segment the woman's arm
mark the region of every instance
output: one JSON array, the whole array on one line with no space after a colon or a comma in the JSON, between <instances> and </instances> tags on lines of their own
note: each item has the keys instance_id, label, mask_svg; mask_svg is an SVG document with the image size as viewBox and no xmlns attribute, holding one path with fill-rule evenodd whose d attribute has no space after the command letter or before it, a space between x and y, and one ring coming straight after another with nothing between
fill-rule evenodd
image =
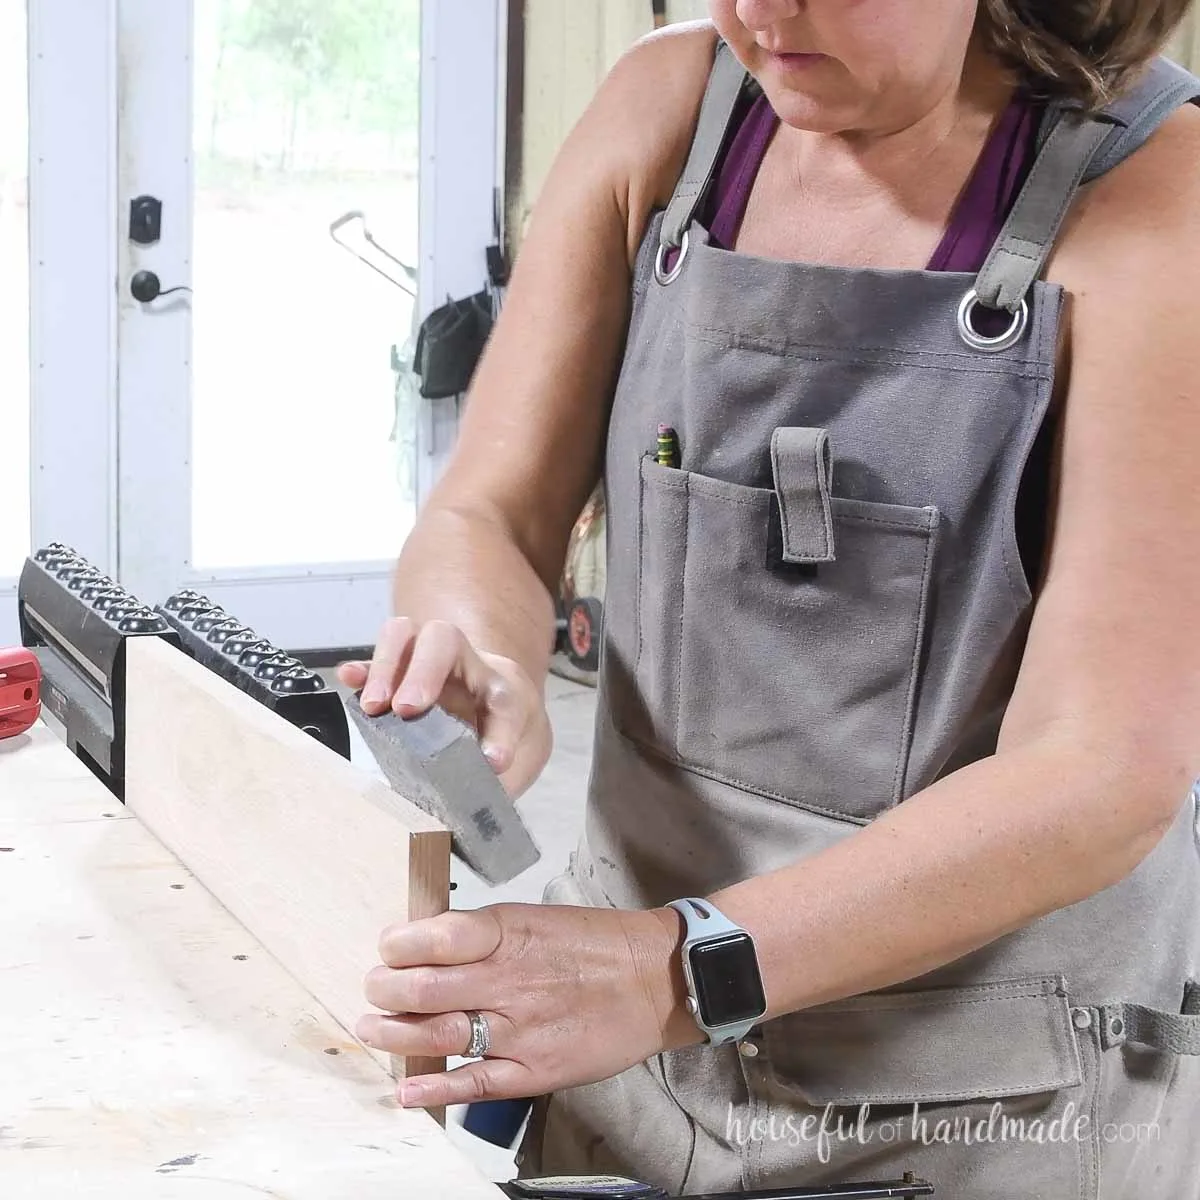
<instances>
[{"instance_id":1,"label":"woman's arm","mask_svg":"<svg viewBox=\"0 0 1200 1200\"><path fill-rule=\"evenodd\" d=\"M652 35L619 62L564 146L543 189L516 265L506 303L473 381L455 453L402 550L395 575L393 619L379 639L372 665L348 664L342 676L352 687L364 686L364 706L376 711L391 703L409 716L439 699L466 717L492 685L540 693L553 641L553 598L572 527L599 475L607 417L627 323L632 263L651 210L665 203L684 160L712 58L715 35L701 26ZM530 762L517 765L513 790L520 790L544 763L548 731L543 721L540 735L525 741ZM522 731L501 720L499 727L484 730L490 748L514 751ZM500 767L512 770L511 757L500 755Z\"/></svg>"},{"instance_id":2,"label":"woman's arm","mask_svg":"<svg viewBox=\"0 0 1200 1200\"><path fill-rule=\"evenodd\" d=\"M1200 308L1195 289L1200 260L1200 114L1188 109L1174 117L1137 155L1090 188L1077 206L1050 270L1073 296L1071 372L1065 407L1050 554L1021 670L995 755L945 778L839 845L790 868L731 888L712 899L756 934L773 1013L786 1012L910 979L1121 880L1147 855L1176 817L1200 765L1200 644L1194 615L1200 592ZM661 914L674 937L679 919Z\"/></svg>"}]
</instances>

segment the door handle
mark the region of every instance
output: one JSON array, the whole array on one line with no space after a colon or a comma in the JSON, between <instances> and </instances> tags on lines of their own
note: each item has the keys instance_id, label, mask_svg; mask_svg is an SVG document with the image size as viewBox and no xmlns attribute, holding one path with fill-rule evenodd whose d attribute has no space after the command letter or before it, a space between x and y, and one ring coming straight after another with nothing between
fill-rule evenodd
<instances>
[{"instance_id":1,"label":"door handle","mask_svg":"<svg viewBox=\"0 0 1200 1200\"><path fill-rule=\"evenodd\" d=\"M133 298L146 305L159 297L179 292L193 292L190 287L181 285L166 289L162 289L159 278L154 272L146 270L140 270L131 277L130 290Z\"/></svg>"}]
</instances>

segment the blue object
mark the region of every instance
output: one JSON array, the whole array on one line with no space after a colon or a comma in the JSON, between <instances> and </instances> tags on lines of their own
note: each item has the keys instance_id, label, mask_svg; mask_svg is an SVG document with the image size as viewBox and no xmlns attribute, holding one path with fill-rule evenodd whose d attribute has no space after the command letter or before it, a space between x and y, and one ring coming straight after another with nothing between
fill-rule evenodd
<instances>
[{"instance_id":1,"label":"blue object","mask_svg":"<svg viewBox=\"0 0 1200 1200\"><path fill-rule=\"evenodd\" d=\"M493 1145L507 1149L513 1148L533 1104L531 1099L480 1102L469 1105L463 1121L463 1128L473 1135Z\"/></svg>"}]
</instances>

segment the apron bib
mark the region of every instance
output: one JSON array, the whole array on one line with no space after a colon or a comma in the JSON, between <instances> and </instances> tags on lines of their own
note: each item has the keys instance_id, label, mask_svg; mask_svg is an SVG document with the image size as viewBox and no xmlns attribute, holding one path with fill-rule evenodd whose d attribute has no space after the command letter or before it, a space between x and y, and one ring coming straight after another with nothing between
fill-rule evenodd
<instances>
[{"instance_id":1,"label":"apron bib","mask_svg":"<svg viewBox=\"0 0 1200 1200\"><path fill-rule=\"evenodd\" d=\"M636 265L632 316L607 442L608 582L594 763L583 839L568 871L548 888L546 901L641 909L712 891L820 852L947 773L991 753L1015 681L1033 599L1019 553L1014 515L1024 467L1050 404L1064 315L1063 290L1039 277L1076 188L1121 161L1200 84L1161 60L1137 90L1094 120L1053 109L1030 178L980 276L922 271L850 270L760 259L714 249L694 215L714 173L745 75L726 48L719 48L686 171L670 206L650 223ZM539 1103L521 1154L523 1174L624 1172L678 1193L825 1183L917 1173L950 1199L1200 1196L1188 1127L1200 1109L1200 990L1200 861L1194 797L1157 849L1123 883L903 986L767 1021L740 1046L700 1047L665 1054L605 1082L558 1093ZM679 432L680 467L660 466L653 453L660 422ZM981 337L971 317L978 303L1010 312L1009 329Z\"/></svg>"}]
</instances>

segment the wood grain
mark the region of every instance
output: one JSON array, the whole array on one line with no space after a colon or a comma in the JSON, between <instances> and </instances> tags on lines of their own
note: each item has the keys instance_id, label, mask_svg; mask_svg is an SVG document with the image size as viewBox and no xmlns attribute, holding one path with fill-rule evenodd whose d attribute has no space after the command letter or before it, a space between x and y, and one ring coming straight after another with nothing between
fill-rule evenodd
<instances>
[{"instance_id":1,"label":"wood grain","mask_svg":"<svg viewBox=\"0 0 1200 1200\"><path fill-rule=\"evenodd\" d=\"M153 639L131 639L127 647L126 802L128 807L352 1035L358 1018L369 1009L363 995L363 978L378 962L378 940L387 925L442 913L448 908L450 834L421 810L166 643ZM410 1060L409 1075L444 1069L443 1060ZM406 1073L403 1060L394 1060L393 1073Z\"/></svg>"},{"instance_id":2,"label":"wood grain","mask_svg":"<svg viewBox=\"0 0 1200 1200\"><path fill-rule=\"evenodd\" d=\"M122 815L118 804L42 725L0 753L0 905L0 1196L7 1200L234 1200L253 1195L302 1200L388 1200L409 1195L438 1200L502 1200L425 1113L397 1109L389 1076L139 821Z\"/></svg>"}]
</instances>

